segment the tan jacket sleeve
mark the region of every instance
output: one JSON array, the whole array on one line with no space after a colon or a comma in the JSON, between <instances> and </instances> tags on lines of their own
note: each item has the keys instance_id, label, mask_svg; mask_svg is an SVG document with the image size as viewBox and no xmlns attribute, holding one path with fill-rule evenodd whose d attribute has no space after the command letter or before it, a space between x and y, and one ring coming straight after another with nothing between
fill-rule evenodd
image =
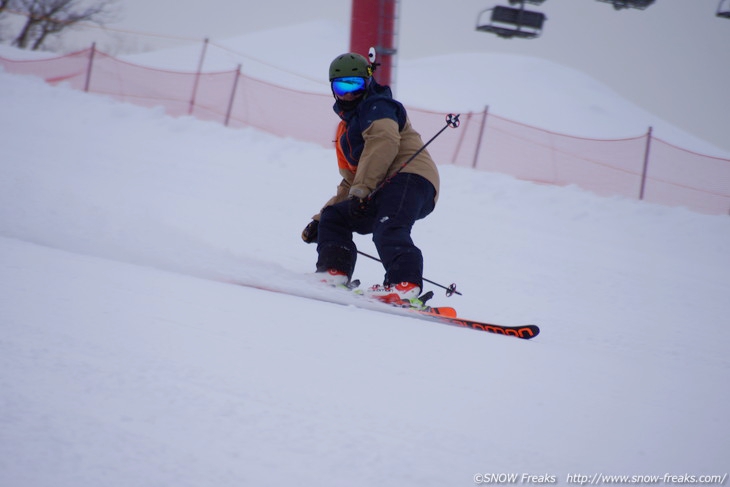
<instances>
[{"instance_id":1,"label":"tan jacket sleeve","mask_svg":"<svg viewBox=\"0 0 730 487\"><path fill-rule=\"evenodd\" d=\"M375 121L363 132L364 144L363 152L359 160L357 170L349 192L349 197L366 198L386 177L398 153L401 140L398 123L391 119L380 119Z\"/></svg>"}]
</instances>

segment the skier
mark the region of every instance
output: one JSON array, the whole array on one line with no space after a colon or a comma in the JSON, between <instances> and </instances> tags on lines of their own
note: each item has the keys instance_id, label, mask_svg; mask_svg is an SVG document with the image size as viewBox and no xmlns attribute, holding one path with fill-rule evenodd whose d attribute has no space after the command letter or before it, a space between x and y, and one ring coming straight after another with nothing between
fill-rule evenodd
<instances>
[{"instance_id":1,"label":"skier","mask_svg":"<svg viewBox=\"0 0 730 487\"><path fill-rule=\"evenodd\" d=\"M329 78L335 102L333 107L340 119L335 141L339 172L343 178L335 194L305 228L301 236L306 243L317 242L318 259L315 267L322 281L338 286L348 284L354 272L357 254L352 232L371 235L385 270L383 285L373 285L365 294L386 302L396 304L412 303L417 306L423 283L423 256L410 237L414 222L429 215L434 210L439 188L439 176L437 168L427 150L421 150L424 145L420 135L412 127L404 106L392 97L391 89L376 82L371 75L376 65L357 53L347 53L334 58L329 69ZM405 162L420 150L418 154L403 167Z\"/></svg>"}]
</instances>

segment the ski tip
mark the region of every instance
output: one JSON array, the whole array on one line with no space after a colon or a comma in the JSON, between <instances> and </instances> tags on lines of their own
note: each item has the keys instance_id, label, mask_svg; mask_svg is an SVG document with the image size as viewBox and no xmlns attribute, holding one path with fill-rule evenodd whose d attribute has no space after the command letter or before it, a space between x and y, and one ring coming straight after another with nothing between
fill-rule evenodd
<instances>
[{"instance_id":1,"label":"ski tip","mask_svg":"<svg viewBox=\"0 0 730 487\"><path fill-rule=\"evenodd\" d=\"M530 339L535 337L540 334L540 329L537 325L533 324L529 324L531 325L526 325L526 327L523 327L528 329L532 332L532 336L525 336L521 338L523 338Z\"/></svg>"}]
</instances>

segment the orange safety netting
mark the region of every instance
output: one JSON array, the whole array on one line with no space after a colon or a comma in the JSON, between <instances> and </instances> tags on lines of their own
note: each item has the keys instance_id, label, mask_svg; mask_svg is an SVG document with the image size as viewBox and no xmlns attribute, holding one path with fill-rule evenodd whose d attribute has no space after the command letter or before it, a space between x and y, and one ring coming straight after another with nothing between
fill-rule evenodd
<instances>
[{"instance_id":1,"label":"orange safety netting","mask_svg":"<svg viewBox=\"0 0 730 487\"><path fill-rule=\"evenodd\" d=\"M484 111L462 114L460 128L427 147L437 162L508 174L525 180L558 185L575 185L601 195L619 195L672 206L684 206L693 210L711 214L728 214L730 210L730 159L712 157L685 150L647 134L632 138L612 140L589 139L561 134L523 124ZM338 120L332 110L332 96L288 89L247 76L239 70L192 73L149 68L120 60L92 48L55 58L38 60L11 60L0 57L0 63L7 72L39 76L50 83L66 83L76 89L107 95L116 99L148 107L160 106L172 116L191 115L204 120L219 121L233 127L254 127L277 135L316 143L330 148ZM426 140L445 126L444 114L412 108L407 108L413 124Z\"/></svg>"}]
</instances>

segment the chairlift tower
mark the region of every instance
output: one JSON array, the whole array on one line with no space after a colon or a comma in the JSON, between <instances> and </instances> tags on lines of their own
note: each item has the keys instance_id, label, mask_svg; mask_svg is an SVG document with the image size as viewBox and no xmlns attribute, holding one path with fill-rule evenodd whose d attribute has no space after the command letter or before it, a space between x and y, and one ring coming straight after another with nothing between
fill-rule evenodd
<instances>
[{"instance_id":1,"label":"chairlift tower","mask_svg":"<svg viewBox=\"0 0 730 487\"><path fill-rule=\"evenodd\" d=\"M502 38L522 38L526 39L538 37L541 33L546 16L543 12L526 10L524 4L528 3L536 5L542 4L544 0L509 0L510 5L519 5L519 8L497 5L480 12L477 18L476 31L492 33ZM484 22L485 14L491 11L488 22Z\"/></svg>"},{"instance_id":2,"label":"chairlift tower","mask_svg":"<svg viewBox=\"0 0 730 487\"><path fill-rule=\"evenodd\" d=\"M379 65L374 74L374 78L382 85L394 85L395 60L397 52L397 37L399 0L352 0L352 10L350 36L350 51L355 52L367 57L370 48L375 46Z\"/></svg>"}]
</instances>

